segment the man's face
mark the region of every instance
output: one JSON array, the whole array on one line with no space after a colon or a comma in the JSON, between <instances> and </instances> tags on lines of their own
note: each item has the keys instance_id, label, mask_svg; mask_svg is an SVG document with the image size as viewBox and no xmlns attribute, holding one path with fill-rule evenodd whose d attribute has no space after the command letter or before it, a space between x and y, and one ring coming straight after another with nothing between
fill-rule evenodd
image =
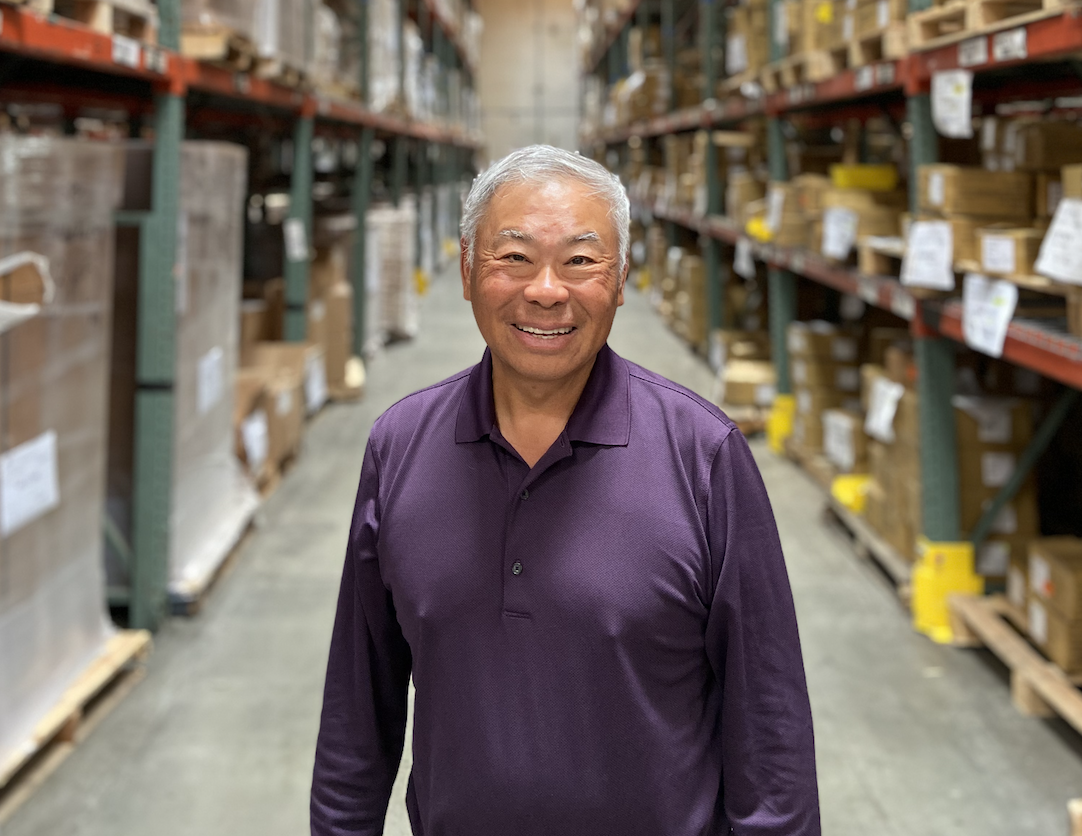
<instances>
[{"instance_id":1,"label":"man's face","mask_svg":"<svg viewBox=\"0 0 1082 836\"><path fill-rule=\"evenodd\" d=\"M618 237L611 222L607 204L583 184L567 178L539 184L531 183L504 186L495 193L477 233L472 274L468 270L463 253L462 274L465 299L471 302L478 326L492 353L494 366L526 382L547 383L573 379L576 373L587 371L607 340L617 307L623 304L623 287L627 270L619 271Z\"/></svg>"}]
</instances>

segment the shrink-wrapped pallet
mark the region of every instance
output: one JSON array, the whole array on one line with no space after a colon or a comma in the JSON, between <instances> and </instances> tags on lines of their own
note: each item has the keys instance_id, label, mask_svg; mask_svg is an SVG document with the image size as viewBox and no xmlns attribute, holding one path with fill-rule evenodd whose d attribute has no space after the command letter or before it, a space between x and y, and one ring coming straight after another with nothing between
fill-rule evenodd
<instances>
[{"instance_id":1,"label":"shrink-wrapped pallet","mask_svg":"<svg viewBox=\"0 0 1082 836\"><path fill-rule=\"evenodd\" d=\"M367 32L368 56L368 104L370 109L378 113L400 110L404 104L401 86L400 67L402 60L401 30L398 24L399 0L371 0L368 6L369 15Z\"/></svg>"},{"instance_id":2,"label":"shrink-wrapped pallet","mask_svg":"<svg viewBox=\"0 0 1082 836\"><path fill-rule=\"evenodd\" d=\"M269 75L280 73L287 67L298 71L307 69L312 51L308 17L311 0L259 0L255 9L255 28L257 49L261 58L277 62L279 66L270 68ZM317 25L316 13L313 7L312 16Z\"/></svg>"},{"instance_id":3,"label":"shrink-wrapped pallet","mask_svg":"<svg viewBox=\"0 0 1082 836\"><path fill-rule=\"evenodd\" d=\"M112 631L105 614L105 585L102 562L101 523L104 503L109 349L113 270L113 213L119 202L122 157L115 146L68 140L0 136L0 298L8 304L0 305L0 777L32 751L31 736L36 724L54 707L63 692L100 653ZM11 315L19 310L30 317L20 322Z\"/></svg>"},{"instance_id":4,"label":"shrink-wrapped pallet","mask_svg":"<svg viewBox=\"0 0 1082 836\"><path fill-rule=\"evenodd\" d=\"M181 601L193 599L206 585L241 535L257 505L257 498L233 453L233 397L238 356L242 261L242 240L247 169L247 150L227 143L187 142L182 146L180 179L181 188L177 251L176 354L173 412L173 458L170 518L170 594ZM121 235L118 264L109 483L109 513L122 532L130 531L131 520L135 361L134 307L138 282L138 240ZM127 570L118 559L108 561L111 582L126 583Z\"/></svg>"},{"instance_id":5,"label":"shrink-wrapped pallet","mask_svg":"<svg viewBox=\"0 0 1082 836\"><path fill-rule=\"evenodd\" d=\"M226 31L245 37L254 42L258 31L257 22L261 7L266 0L197 0L182 0L181 9L182 23L186 30L196 29L206 31Z\"/></svg>"},{"instance_id":6,"label":"shrink-wrapped pallet","mask_svg":"<svg viewBox=\"0 0 1082 836\"><path fill-rule=\"evenodd\" d=\"M378 260L375 279L378 284L378 306L373 304L370 296L369 304L378 308L380 318L376 330L386 340L410 339L418 332L418 308L416 284L414 276L418 214L415 198L409 196L403 199L399 207L381 206L370 209L367 218L368 227L377 239Z\"/></svg>"}]
</instances>

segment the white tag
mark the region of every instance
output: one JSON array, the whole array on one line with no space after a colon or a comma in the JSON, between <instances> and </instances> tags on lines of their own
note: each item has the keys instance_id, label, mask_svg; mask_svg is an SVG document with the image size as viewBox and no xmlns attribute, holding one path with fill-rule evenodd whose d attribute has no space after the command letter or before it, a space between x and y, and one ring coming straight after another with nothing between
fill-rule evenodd
<instances>
[{"instance_id":1,"label":"white tag","mask_svg":"<svg viewBox=\"0 0 1082 836\"><path fill-rule=\"evenodd\" d=\"M139 42L121 35L115 34L112 37L112 58L114 63L123 66L140 69L142 61L142 52Z\"/></svg>"},{"instance_id":2,"label":"white tag","mask_svg":"<svg viewBox=\"0 0 1082 836\"><path fill-rule=\"evenodd\" d=\"M860 388L860 373L858 368L852 367L839 367L835 373L835 388L844 392L857 392Z\"/></svg>"},{"instance_id":3,"label":"white tag","mask_svg":"<svg viewBox=\"0 0 1082 836\"><path fill-rule=\"evenodd\" d=\"M860 92L870 89L874 86L875 80L875 73L872 65L866 65L857 69L855 76L855 89Z\"/></svg>"},{"instance_id":4,"label":"white tag","mask_svg":"<svg viewBox=\"0 0 1082 836\"><path fill-rule=\"evenodd\" d=\"M251 90L251 84L250 77L245 73L239 72L234 74L234 85L237 91L242 94L248 94Z\"/></svg>"},{"instance_id":5,"label":"white tag","mask_svg":"<svg viewBox=\"0 0 1082 836\"><path fill-rule=\"evenodd\" d=\"M872 277L868 276L858 275L857 293L859 298L870 305L877 306L879 301L879 282Z\"/></svg>"},{"instance_id":6,"label":"white tag","mask_svg":"<svg viewBox=\"0 0 1082 836\"><path fill-rule=\"evenodd\" d=\"M1030 554L1029 559L1029 566L1030 588L1033 593L1044 598L1049 598L1052 592L1050 567L1046 560L1038 555Z\"/></svg>"},{"instance_id":7,"label":"white tag","mask_svg":"<svg viewBox=\"0 0 1082 836\"><path fill-rule=\"evenodd\" d=\"M997 130L998 124L995 116L987 116L982 119L981 126L981 147L982 151L991 152L995 151L997 146Z\"/></svg>"},{"instance_id":8,"label":"white tag","mask_svg":"<svg viewBox=\"0 0 1082 836\"><path fill-rule=\"evenodd\" d=\"M989 444L1006 444L1010 442L1013 434L1013 424L1011 412L1006 408L995 408L983 412L978 419L978 441Z\"/></svg>"},{"instance_id":9,"label":"white tag","mask_svg":"<svg viewBox=\"0 0 1082 836\"><path fill-rule=\"evenodd\" d=\"M952 70L933 73L931 90L933 123L940 134L946 137L957 138L972 138L972 87L973 73L967 70Z\"/></svg>"},{"instance_id":10,"label":"white tag","mask_svg":"<svg viewBox=\"0 0 1082 836\"><path fill-rule=\"evenodd\" d=\"M784 52L788 51L790 42L789 38L788 15L788 9L785 3L776 3L772 6L774 13L774 41Z\"/></svg>"},{"instance_id":11,"label":"white tag","mask_svg":"<svg viewBox=\"0 0 1082 836\"><path fill-rule=\"evenodd\" d=\"M283 228L286 252L286 256L290 262L303 262L308 260L309 256L306 227L302 219L298 218L289 218L284 221Z\"/></svg>"},{"instance_id":12,"label":"white tag","mask_svg":"<svg viewBox=\"0 0 1082 836\"><path fill-rule=\"evenodd\" d=\"M877 378L874 382L869 400L869 407L864 426L866 434L885 443L893 443L895 439L893 424L899 402L904 393L904 386L886 378Z\"/></svg>"},{"instance_id":13,"label":"white tag","mask_svg":"<svg viewBox=\"0 0 1082 836\"><path fill-rule=\"evenodd\" d=\"M1011 274L1015 273L1016 252L1015 239L1001 235L983 235L982 240L982 263L983 269L989 272L1003 274Z\"/></svg>"},{"instance_id":14,"label":"white tag","mask_svg":"<svg viewBox=\"0 0 1082 836\"><path fill-rule=\"evenodd\" d=\"M726 74L732 76L745 71L748 67L748 60L745 36L742 34L728 35L726 39L725 64Z\"/></svg>"},{"instance_id":15,"label":"white tag","mask_svg":"<svg viewBox=\"0 0 1082 836\"><path fill-rule=\"evenodd\" d=\"M267 458L268 452L268 419L265 411L259 408L241 422L241 434L246 458L251 472L259 472Z\"/></svg>"},{"instance_id":16,"label":"white tag","mask_svg":"<svg viewBox=\"0 0 1082 836\"><path fill-rule=\"evenodd\" d=\"M1017 512L1012 504L1008 504L1003 506L994 519L992 525L992 533L1007 535L1012 535L1018 532L1018 521ZM991 500L987 500L982 507L987 508L990 504Z\"/></svg>"},{"instance_id":17,"label":"white tag","mask_svg":"<svg viewBox=\"0 0 1082 836\"><path fill-rule=\"evenodd\" d=\"M843 19L843 39L847 41L852 39L854 31L854 22L852 14L846 14Z\"/></svg>"},{"instance_id":18,"label":"white tag","mask_svg":"<svg viewBox=\"0 0 1082 836\"><path fill-rule=\"evenodd\" d=\"M1029 603L1028 612L1028 630L1031 637L1038 645L1046 645L1048 638L1048 623L1047 614L1043 606L1040 602L1031 599Z\"/></svg>"},{"instance_id":19,"label":"white tag","mask_svg":"<svg viewBox=\"0 0 1082 836\"><path fill-rule=\"evenodd\" d=\"M318 323L324 320L326 312L326 303L321 299L316 299L311 302L309 306L309 316L312 321Z\"/></svg>"},{"instance_id":20,"label":"white tag","mask_svg":"<svg viewBox=\"0 0 1082 836\"><path fill-rule=\"evenodd\" d=\"M1082 246L1078 246L1082 238L1082 200L1073 198L1063 198L1058 204L1050 227L1043 240L1035 268L1037 272L1043 275L1073 284L1082 284Z\"/></svg>"},{"instance_id":21,"label":"white tag","mask_svg":"<svg viewBox=\"0 0 1082 836\"><path fill-rule=\"evenodd\" d=\"M895 289L892 294L890 302L890 310L897 316L906 320L912 320L916 314L916 306L913 297L904 292Z\"/></svg>"},{"instance_id":22,"label":"white tag","mask_svg":"<svg viewBox=\"0 0 1082 836\"><path fill-rule=\"evenodd\" d=\"M1010 543L1002 541L989 541L982 544L978 550L976 558L976 567L977 573L983 576L1002 576L1007 574L1010 555Z\"/></svg>"},{"instance_id":23,"label":"white tag","mask_svg":"<svg viewBox=\"0 0 1082 836\"><path fill-rule=\"evenodd\" d=\"M776 395L776 387L772 384L760 384L756 387L754 396L756 405L765 407L773 405Z\"/></svg>"},{"instance_id":24,"label":"white tag","mask_svg":"<svg viewBox=\"0 0 1082 836\"><path fill-rule=\"evenodd\" d=\"M994 357L1001 357L1008 328L1017 304L1018 287L1008 282L993 280L978 274L965 274L963 286L963 332L965 341L970 347Z\"/></svg>"},{"instance_id":25,"label":"white tag","mask_svg":"<svg viewBox=\"0 0 1082 836\"><path fill-rule=\"evenodd\" d=\"M881 86L892 85L895 81L895 65L891 62L887 62L876 65L875 70L876 83Z\"/></svg>"},{"instance_id":26,"label":"white tag","mask_svg":"<svg viewBox=\"0 0 1082 836\"><path fill-rule=\"evenodd\" d=\"M856 340L852 338L839 336L832 340L831 349L831 356L836 362L849 363L855 363L857 359L858 349Z\"/></svg>"},{"instance_id":27,"label":"white tag","mask_svg":"<svg viewBox=\"0 0 1082 836\"><path fill-rule=\"evenodd\" d=\"M961 42L958 47L958 65L964 68L982 65L988 63L988 45L986 36L981 36Z\"/></svg>"},{"instance_id":28,"label":"white tag","mask_svg":"<svg viewBox=\"0 0 1082 836\"><path fill-rule=\"evenodd\" d=\"M890 21L890 11L889 0L880 0L877 4L877 26L881 29L886 28Z\"/></svg>"},{"instance_id":29,"label":"white tag","mask_svg":"<svg viewBox=\"0 0 1082 836\"><path fill-rule=\"evenodd\" d=\"M165 51L155 46L147 45L144 48L144 65L147 71L154 72L160 74L166 74L168 70L168 60Z\"/></svg>"},{"instance_id":30,"label":"white tag","mask_svg":"<svg viewBox=\"0 0 1082 836\"><path fill-rule=\"evenodd\" d=\"M981 465L982 483L985 487L998 488L1006 484L1016 468L1016 462L1014 454L1006 452L990 451L982 454L981 459Z\"/></svg>"},{"instance_id":31,"label":"white tag","mask_svg":"<svg viewBox=\"0 0 1082 836\"><path fill-rule=\"evenodd\" d=\"M953 291L955 285L953 266L953 229L948 221L918 221L912 223L901 269L901 281L903 285ZM939 175L933 173L930 183Z\"/></svg>"},{"instance_id":32,"label":"white tag","mask_svg":"<svg viewBox=\"0 0 1082 836\"><path fill-rule=\"evenodd\" d=\"M993 37L993 57L996 62L1001 62L1015 60L1023 60L1028 57L1027 44L1027 31L1025 27L1015 29L998 33Z\"/></svg>"},{"instance_id":33,"label":"white tag","mask_svg":"<svg viewBox=\"0 0 1082 836\"><path fill-rule=\"evenodd\" d=\"M184 316L188 310L189 292L188 294L189 276L188 245L189 233L189 222L187 214L179 211L177 218L177 238L174 271L175 311L178 316Z\"/></svg>"},{"instance_id":34,"label":"white tag","mask_svg":"<svg viewBox=\"0 0 1082 836\"><path fill-rule=\"evenodd\" d=\"M1018 608L1025 608L1026 591L1025 578L1021 569L1016 566L1011 566L1008 571L1007 576L1007 597L1009 602L1014 606Z\"/></svg>"},{"instance_id":35,"label":"white tag","mask_svg":"<svg viewBox=\"0 0 1082 836\"><path fill-rule=\"evenodd\" d=\"M276 400L275 409L278 416L286 416L293 410L293 389L284 389L278 393Z\"/></svg>"},{"instance_id":36,"label":"white tag","mask_svg":"<svg viewBox=\"0 0 1082 836\"><path fill-rule=\"evenodd\" d=\"M57 455L57 433L50 430L31 440L13 448L0 456L0 536L6 537L60 505Z\"/></svg>"},{"instance_id":37,"label":"white tag","mask_svg":"<svg viewBox=\"0 0 1082 836\"><path fill-rule=\"evenodd\" d=\"M803 389L798 391L797 396L797 401L798 411L802 413L811 413L812 409L812 394L810 390Z\"/></svg>"},{"instance_id":38,"label":"white tag","mask_svg":"<svg viewBox=\"0 0 1082 836\"><path fill-rule=\"evenodd\" d=\"M945 175L941 172L937 171L930 173L928 181L928 198L931 205L937 207L943 206L945 201Z\"/></svg>"},{"instance_id":39,"label":"white tag","mask_svg":"<svg viewBox=\"0 0 1082 836\"><path fill-rule=\"evenodd\" d=\"M785 193L783 189L777 186L771 186L768 197L768 201L766 219L766 227L772 234L776 234L781 226L785 200Z\"/></svg>"},{"instance_id":40,"label":"white tag","mask_svg":"<svg viewBox=\"0 0 1082 836\"><path fill-rule=\"evenodd\" d=\"M309 414L313 414L321 408L327 399L327 385L324 361L321 355L309 355L306 359L305 390L306 407Z\"/></svg>"},{"instance_id":41,"label":"white tag","mask_svg":"<svg viewBox=\"0 0 1082 836\"><path fill-rule=\"evenodd\" d=\"M849 255L856 239L859 217L855 211L842 207L830 207L824 212L823 221L824 227L823 231L822 252L826 256L840 260L846 259Z\"/></svg>"},{"instance_id":42,"label":"white tag","mask_svg":"<svg viewBox=\"0 0 1082 836\"><path fill-rule=\"evenodd\" d=\"M752 249L750 239L744 238L739 238L736 243L735 250L734 265L734 269L737 274L748 280L754 280L756 276L756 271L754 262L752 256Z\"/></svg>"},{"instance_id":43,"label":"white tag","mask_svg":"<svg viewBox=\"0 0 1082 836\"><path fill-rule=\"evenodd\" d=\"M221 347L216 346L206 353L198 362L197 381L197 406L199 415L206 415L221 399L224 392L224 353Z\"/></svg>"},{"instance_id":44,"label":"white tag","mask_svg":"<svg viewBox=\"0 0 1082 836\"><path fill-rule=\"evenodd\" d=\"M796 359L792 365L792 377L795 382L802 385L807 382L807 362L802 359Z\"/></svg>"}]
</instances>

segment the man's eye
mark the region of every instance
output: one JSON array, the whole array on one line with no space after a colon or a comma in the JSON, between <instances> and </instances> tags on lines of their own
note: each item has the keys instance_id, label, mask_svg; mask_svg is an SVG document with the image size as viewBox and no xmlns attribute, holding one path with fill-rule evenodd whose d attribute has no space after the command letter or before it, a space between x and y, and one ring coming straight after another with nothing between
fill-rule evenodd
<instances>
[{"instance_id":1,"label":"man's eye","mask_svg":"<svg viewBox=\"0 0 1082 836\"><path fill-rule=\"evenodd\" d=\"M506 260L510 260L516 262L523 263L527 260L525 256L520 253L511 253L502 257Z\"/></svg>"},{"instance_id":2,"label":"man's eye","mask_svg":"<svg viewBox=\"0 0 1082 836\"><path fill-rule=\"evenodd\" d=\"M592 263L592 259L588 257L584 256L575 256L570 259L569 264L576 266L583 266Z\"/></svg>"}]
</instances>

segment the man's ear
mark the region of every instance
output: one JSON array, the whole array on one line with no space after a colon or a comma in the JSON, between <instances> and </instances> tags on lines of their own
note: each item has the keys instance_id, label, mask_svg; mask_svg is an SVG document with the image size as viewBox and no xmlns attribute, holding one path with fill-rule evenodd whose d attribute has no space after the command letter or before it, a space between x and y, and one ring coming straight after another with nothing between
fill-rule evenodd
<instances>
[{"instance_id":1,"label":"man's ear","mask_svg":"<svg viewBox=\"0 0 1082 836\"><path fill-rule=\"evenodd\" d=\"M622 306L624 303L624 290L626 286L630 268L630 258L629 258L623 269L621 278L619 282L617 302L617 306Z\"/></svg>"},{"instance_id":2,"label":"man's ear","mask_svg":"<svg viewBox=\"0 0 1082 836\"><path fill-rule=\"evenodd\" d=\"M467 262L467 248L465 239L460 239L460 271L463 288L463 298L467 301L471 301L470 288L470 279L469 270Z\"/></svg>"}]
</instances>

